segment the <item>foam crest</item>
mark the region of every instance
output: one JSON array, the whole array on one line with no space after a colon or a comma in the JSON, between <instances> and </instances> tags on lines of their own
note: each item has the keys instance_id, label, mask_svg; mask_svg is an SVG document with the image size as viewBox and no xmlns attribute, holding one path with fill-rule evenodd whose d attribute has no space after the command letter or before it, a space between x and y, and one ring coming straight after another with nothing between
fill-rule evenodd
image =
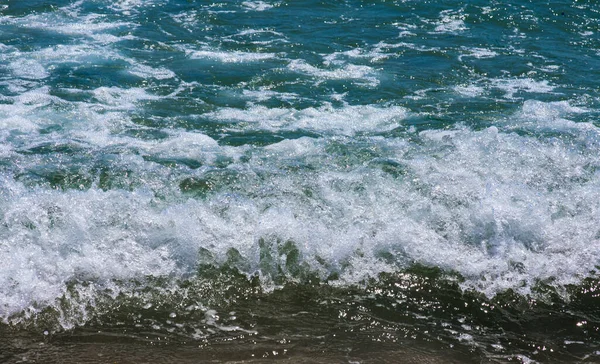
<instances>
[{"instance_id":1,"label":"foam crest","mask_svg":"<svg viewBox=\"0 0 600 364\"><path fill-rule=\"evenodd\" d=\"M545 80L540 81L529 78L516 78L514 79L490 79L491 87L499 89L505 92L505 97L510 98L514 98L516 93L520 92L537 93L547 93L551 92L556 88L550 84L549 81Z\"/></svg>"},{"instance_id":2,"label":"foam crest","mask_svg":"<svg viewBox=\"0 0 600 364\"><path fill-rule=\"evenodd\" d=\"M586 139L591 141L598 136L598 130L593 124L582 122L574 122L568 118L572 116L589 112L589 110L585 108L571 105L568 101L548 102L544 102L532 100L528 100L524 102L520 112L516 115L518 123L512 122L507 123L508 128L519 130L522 129L539 132L546 132L555 133L558 131L565 133L564 136L571 135L581 139Z\"/></svg>"},{"instance_id":3,"label":"foam crest","mask_svg":"<svg viewBox=\"0 0 600 364\"><path fill-rule=\"evenodd\" d=\"M46 78L50 75L46 68L54 69L59 65L72 66L73 64L84 65L91 63L101 64L122 61L128 66L126 69L130 73L141 78L148 79L164 80L176 78L176 74L172 71L164 67L153 67L149 65L141 63L132 58L126 57L117 52L92 43L82 43L84 44L64 45L60 45L41 49L30 53L26 55L15 53L8 56L9 58L14 59L9 66L15 75L28 80L42 80ZM128 39L133 39L133 36L127 36L117 37L107 34L94 35L94 39L102 43L111 43ZM16 85L14 80L10 83Z\"/></svg>"},{"instance_id":4,"label":"foam crest","mask_svg":"<svg viewBox=\"0 0 600 364\"><path fill-rule=\"evenodd\" d=\"M318 78L318 83L320 83L324 80L343 80L345 79L359 81L357 82L369 87L376 87L379 83L376 71L372 68L367 66L348 64L346 64L338 68L330 69L321 69L311 65L303 60L292 60L287 67L291 71L306 74Z\"/></svg>"},{"instance_id":5,"label":"foam crest","mask_svg":"<svg viewBox=\"0 0 600 364\"><path fill-rule=\"evenodd\" d=\"M458 58L461 62L465 57L472 57L478 59L485 59L497 57L498 53L492 50L485 48L464 48L462 49L468 52L468 53L460 55Z\"/></svg>"},{"instance_id":6,"label":"foam crest","mask_svg":"<svg viewBox=\"0 0 600 364\"><path fill-rule=\"evenodd\" d=\"M494 127L477 134L461 131L449 132L422 132L430 146L448 146L449 150L440 155L429 149L430 156L411 162L420 182L430 186L433 200L452 207L447 218L443 218L443 212L435 218L443 220L443 234L451 233L447 240L463 242L460 248L468 259L464 260L451 254L442 260L447 262L454 261L453 267L465 275L478 278L467 283L488 293L495 292L521 284L524 294L538 280L555 279L563 284L575 282L578 277L593 269L592 264L575 263L588 260L589 249L584 247L598 244L594 228L590 224L593 212L597 209L596 202L587 203L587 213L580 209L581 215L564 215L558 211L578 200L585 199L600 182L588 165L598 163L596 157L583 157L568 145L552 142L548 143L501 133ZM560 261L574 263L569 268L551 266ZM437 264L445 264L436 257L427 257ZM463 249L474 243L470 252ZM481 281L479 276L490 280Z\"/></svg>"},{"instance_id":7,"label":"foam crest","mask_svg":"<svg viewBox=\"0 0 600 364\"><path fill-rule=\"evenodd\" d=\"M264 11L273 8L273 7L278 5L278 3L273 4L262 1L244 1L243 3L242 1L242 6L249 10L256 11Z\"/></svg>"},{"instance_id":8,"label":"foam crest","mask_svg":"<svg viewBox=\"0 0 600 364\"><path fill-rule=\"evenodd\" d=\"M155 6L155 1L130 0L119 0L112 2L110 8L115 11L120 12L125 15L131 15L139 11L138 9L148 5Z\"/></svg>"},{"instance_id":9,"label":"foam crest","mask_svg":"<svg viewBox=\"0 0 600 364\"><path fill-rule=\"evenodd\" d=\"M151 233L140 234L141 223L151 230L152 220L145 209L136 209L148 204L151 197L142 191L127 194L122 192L106 192L92 190L84 192L67 192L47 190L30 191L14 184L2 192L11 199L3 201L1 219L7 227L0 230L0 249L9 262L0 268L1 289L3 298L0 305L3 318L26 309L33 309L51 304L65 292L65 283L73 279L90 279L94 281L109 279L129 279L149 275L159 276L172 273L175 269L174 262L169 259L169 250L164 245L150 237Z\"/></svg>"},{"instance_id":10,"label":"foam crest","mask_svg":"<svg viewBox=\"0 0 600 364\"><path fill-rule=\"evenodd\" d=\"M244 128L274 130L304 130L345 135L352 135L363 132L382 132L391 130L399 126L402 121L408 114L407 109L397 106L388 107L362 106L352 106L348 105L341 108L335 108L330 105L326 105L318 108L308 108L300 110L281 108L269 108L258 105L252 105L246 109L224 108L212 113L205 114L204 116L212 119L237 123L248 123Z\"/></svg>"},{"instance_id":11,"label":"foam crest","mask_svg":"<svg viewBox=\"0 0 600 364\"><path fill-rule=\"evenodd\" d=\"M11 21L22 27L28 28L41 29L66 35L77 36L86 36L91 37L96 34L109 31L125 28L135 27L133 23L125 22L103 22L101 16L97 14L91 14L84 16L79 16L74 18L70 17L62 17L56 13L47 13L38 15L34 14L18 19L14 19Z\"/></svg>"},{"instance_id":12,"label":"foam crest","mask_svg":"<svg viewBox=\"0 0 600 364\"><path fill-rule=\"evenodd\" d=\"M5 130L18 130L22 132L31 132L36 131L38 127L36 123L31 121L30 119L25 117L16 115L11 115L13 116L4 117L0 119L0 126ZM7 109L0 106L0 112L4 113L2 109Z\"/></svg>"},{"instance_id":13,"label":"foam crest","mask_svg":"<svg viewBox=\"0 0 600 364\"><path fill-rule=\"evenodd\" d=\"M453 86L452 90L464 96L475 97L484 95L486 96L495 90L499 90L505 93L503 97L507 99L520 99L524 97L518 94L529 93L537 93L544 94L553 93L556 87L546 80L537 81L531 78L512 78L508 79L504 78L493 78L495 79L484 80L471 84L464 84Z\"/></svg>"},{"instance_id":14,"label":"foam crest","mask_svg":"<svg viewBox=\"0 0 600 364\"><path fill-rule=\"evenodd\" d=\"M540 120L546 120L560 118L570 115L588 112L590 111L585 108L571 105L571 103L567 101L548 102L544 102L533 100L528 100L523 103L522 110L522 115Z\"/></svg>"},{"instance_id":15,"label":"foam crest","mask_svg":"<svg viewBox=\"0 0 600 364\"><path fill-rule=\"evenodd\" d=\"M330 285L354 285L385 272L399 272L418 263L459 274L462 287L491 296L508 289L527 295L541 282L561 288L590 276L600 258L600 161L598 128L592 121L598 101L594 86L574 71L584 57L563 60L561 53L546 49L556 29L538 33L544 47L531 47L526 32L538 32L545 21L541 14L538 28L522 28L534 20L517 14L505 24L494 21L513 8L481 9L494 28L468 11L478 7L441 11L434 7L412 12L405 20L416 24L392 23L395 14L379 22L379 11L397 11L408 4L378 4L358 10L351 3L329 7L311 24L287 24L280 19L298 19L295 5L269 1L223 2L196 6L186 2L122 0L116 1L75 2L61 9L45 4L33 10L23 6L12 16L0 16L0 22L7 31L0 48L0 223L0 317L6 321L21 313L34 314L69 300L93 307L95 298L140 290L166 290L160 299L180 294L183 281L210 280L211 270L239 269L241 280L251 276L265 289L315 276ZM240 327L217 323L216 311L209 310L196 321L226 331L243 331ZM335 37L312 31L324 28L323 20L346 24ZM591 24L571 30L571 35L592 45ZM506 62L523 62L513 77L501 67ZM375 20L376 26L358 34L351 27ZM485 35L468 34L467 20ZM465 334L458 339L470 343L476 335ZM435 67L403 67L431 62ZM323 35L313 43L305 34ZM461 117L469 126L451 123ZM588 46L585 55L597 52Z\"/></svg>"},{"instance_id":16,"label":"foam crest","mask_svg":"<svg viewBox=\"0 0 600 364\"><path fill-rule=\"evenodd\" d=\"M445 10L440 13L440 18L435 27L434 32L437 33L459 33L467 30L464 20L466 16L462 11L449 10Z\"/></svg>"},{"instance_id":17,"label":"foam crest","mask_svg":"<svg viewBox=\"0 0 600 364\"><path fill-rule=\"evenodd\" d=\"M236 36L249 36L263 34L277 35L278 36L282 37L286 36L282 33L273 30L267 29L245 29L236 34Z\"/></svg>"},{"instance_id":18,"label":"foam crest","mask_svg":"<svg viewBox=\"0 0 600 364\"><path fill-rule=\"evenodd\" d=\"M199 250L209 250L215 263L225 262L233 248L244 258L239 267L249 274L258 272L266 284L278 274L293 276L297 263L325 278L336 271L344 285L418 262L458 272L465 278L464 286L492 295L508 288L526 294L539 279L561 285L575 283L593 269L600 250L595 212L600 210L600 176L595 172L600 162L590 143L572 144L553 139L541 140L502 131L494 126L477 132L460 126L456 129L423 131L408 138L363 137L350 141L334 137L287 140L262 148L230 148L239 154L227 167L215 168L209 156L228 153L210 138L197 133L180 132L162 141L128 141L131 147L153 154L205 160L207 166L180 177L176 172L149 174L155 163L138 158L130 167L147 180L145 189L103 191L92 188L82 191L27 188L9 179L2 184L0 246L3 256L11 257L1 275L3 317L34 305L50 304L64 293L66 281L85 279L99 282L150 275L160 276L195 270ZM404 108L355 107L339 110L325 108L296 111L253 107L246 111L221 109L223 117L251 118L246 122L260 122L268 111L273 119L291 121L293 125L315 124L337 117L345 123L359 115L356 129L348 128L347 133L365 129L365 120L378 128L406 114ZM293 251L298 260L284 258ZM198 193L195 199L181 193Z\"/></svg>"},{"instance_id":19,"label":"foam crest","mask_svg":"<svg viewBox=\"0 0 600 364\"><path fill-rule=\"evenodd\" d=\"M300 98L298 94L293 93L277 92L265 89L263 90L243 90L242 93L243 96L248 98L259 102L274 99L287 100L285 101L295 100Z\"/></svg>"},{"instance_id":20,"label":"foam crest","mask_svg":"<svg viewBox=\"0 0 600 364\"><path fill-rule=\"evenodd\" d=\"M195 133L180 131L171 133L170 138L155 142L150 142L144 143L139 141L133 142L133 145L138 145L149 154L175 158L186 158L209 165L214 163L218 158L226 156L232 158L240 157L241 151L234 148L220 147L216 141L210 137L200 133Z\"/></svg>"},{"instance_id":21,"label":"foam crest","mask_svg":"<svg viewBox=\"0 0 600 364\"><path fill-rule=\"evenodd\" d=\"M273 53L265 53L249 52L235 51L227 52L223 51L201 50L196 51L186 50L186 54L193 59L211 59L226 63L238 63L257 62L276 58L278 56Z\"/></svg>"},{"instance_id":22,"label":"foam crest","mask_svg":"<svg viewBox=\"0 0 600 364\"><path fill-rule=\"evenodd\" d=\"M184 12L175 14L171 14L170 17L184 29L189 32L193 32L194 27L198 26L198 10L190 10Z\"/></svg>"},{"instance_id":23,"label":"foam crest","mask_svg":"<svg viewBox=\"0 0 600 364\"><path fill-rule=\"evenodd\" d=\"M134 64L131 70L128 72L142 78L153 78L159 80L164 80L174 78L176 78L176 74L172 71L163 67L157 68L152 67L147 65L139 64Z\"/></svg>"},{"instance_id":24,"label":"foam crest","mask_svg":"<svg viewBox=\"0 0 600 364\"><path fill-rule=\"evenodd\" d=\"M55 102L59 104L64 102L60 98L53 96L49 94L49 87L45 86L39 88L33 89L22 93L18 95L13 98L18 105L29 106L34 108L38 108L42 107L47 106Z\"/></svg>"},{"instance_id":25,"label":"foam crest","mask_svg":"<svg viewBox=\"0 0 600 364\"><path fill-rule=\"evenodd\" d=\"M54 106L64 106L65 102L59 98L49 94L49 87L40 87L27 90L20 90L22 93L16 96L8 98L9 103L4 103L0 104L0 124L6 130L17 130L23 132L35 132L40 126L49 124L52 121L48 120L49 115L44 111L47 107Z\"/></svg>"},{"instance_id":26,"label":"foam crest","mask_svg":"<svg viewBox=\"0 0 600 364\"><path fill-rule=\"evenodd\" d=\"M246 29L230 36L224 37L221 39L224 41L236 43L246 44L248 43L258 45L271 45L279 43L288 43L287 37L283 33L275 31L271 29Z\"/></svg>"},{"instance_id":27,"label":"foam crest","mask_svg":"<svg viewBox=\"0 0 600 364\"><path fill-rule=\"evenodd\" d=\"M481 96L484 92L484 88L479 86L473 85L458 85L453 87L453 90L459 94L463 96L470 97L474 97Z\"/></svg>"},{"instance_id":28,"label":"foam crest","mask_svg":"<svg viewBox=\"0 0 600 364\"><path fill-rule=\"evenodd\" d=\"M343 65L346 63L346 59L365 59L371 62L379 62L388 58L392 56L392 54L384 53L383 50L387 48L389 45L382 42L372 47L371 51L358 48L342 52L336 52L331 54L324 57L324 63L326 66L337 65Z\"/></svg>"},{"instance_id":29,"label":"foam crest","mask_svg":"<svg viewBox=\"0 0 600 364\"><path fill-rule=\"evenodd\" d=\"M139 88L129 88L125 89L117 87L101 87L96 89L92 92L95 98L105 107L117 110L123 109L135 109L138 102L146 100L154 100L159 99L159 97L148 93L145 89Z\"/></svg>"},{"instance_id":30,"label":"foam crest","mask_svg":"<svg viewBox=\"0 0 600 364\"><path fill-rule=\"evenodd\" d=\"M49 77L49 73L44 66L35 60L21 60L12 62L9 64L9 68L15 77L27 79L32 80L40 80Z\"/></svg>"},{"instance_id":31,"label":"foam crest","mask_svg":"<svg viewBox=\"0 0 600 364\"><path fill-rule=\"evenodd\" d=\"M84 43L70 45L60 44L54 47L49 47L41 49L35 52L30 53L30 56L48 64L53 63L71 63L75 62L83 65L86 62L98 62L101 60L106 60L120 58L115 51L100 48L88 43L89 44Z\"/></svg>"},{"instance_id":32,"label":"foam crest","mask_svg":"<svg viewBox=\"0 0 600 364\"><path fill-rule=\"evenodd\" d=\"M399 42L401 43L393 44L386 44L386 47L395 48L405 48L421 52L441 52L442 50L441 48L437 47L429 47L425 45L403 42Z\"/></svg>"},{"instance_id":33,"label":"foam crest","mask_svg":"<svg viewBox=\"0 0 600 364\"><path fill-rule=\"evenodd\" d=\"M52 22L44 23L35 23L31 25L37 27L47 29L51 29L56 32L68 35L83 35L92 37L99 33L110 30L114 30L126 27L128 28L132 27L132 23L112 23L96 22L96 16L93 16L86 19L81 23L66 24L57 26L52 24Z\"/></svg>"}]
</instances>

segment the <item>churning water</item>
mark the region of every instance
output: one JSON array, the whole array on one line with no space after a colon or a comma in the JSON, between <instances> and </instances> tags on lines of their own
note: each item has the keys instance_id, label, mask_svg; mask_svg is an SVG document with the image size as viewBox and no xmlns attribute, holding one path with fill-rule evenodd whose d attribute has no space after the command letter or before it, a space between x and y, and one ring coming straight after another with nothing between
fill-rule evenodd
<instances>
[{"instance_id":1,"label":"churning water","mask_svg":"<svg viewBox=\"0 0 600 364\"><path fill-rule=\"evenodd\" d=\"M600 360L600 319L597 271L600 259L600 7L593 1L517 2L400 0L292 1L98 0L4 0L0 6L0 319L0 361L114 361L257 360L264 358L334 361L372 361L543 362Z\"/></svg>"}]
</instances>

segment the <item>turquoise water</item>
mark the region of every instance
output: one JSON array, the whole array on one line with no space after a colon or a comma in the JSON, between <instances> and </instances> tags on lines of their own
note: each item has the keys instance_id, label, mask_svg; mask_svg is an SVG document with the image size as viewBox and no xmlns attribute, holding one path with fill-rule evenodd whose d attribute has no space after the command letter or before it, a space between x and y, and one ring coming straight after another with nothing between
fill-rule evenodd
<instances>
[{"instance_id":1,"label":"turquoise water","mask_svg":"<svg viewBox=\"0 0 600 364\"><path fill-rule=\"evenodd\" d=\"M440 361L473 362L564 362L600 360L597 268L600 257L600 66L599 7L593 1L519 2L449 1L275 1L111 0L75 1L9 0L0 4L0 259L0 361L84 361L82 348L92 347L93 359L135 361L182 356L178 360L249 360L285 358L328 361L393 362L401 355L406 362Z\"/></svg>"}]
</instances>

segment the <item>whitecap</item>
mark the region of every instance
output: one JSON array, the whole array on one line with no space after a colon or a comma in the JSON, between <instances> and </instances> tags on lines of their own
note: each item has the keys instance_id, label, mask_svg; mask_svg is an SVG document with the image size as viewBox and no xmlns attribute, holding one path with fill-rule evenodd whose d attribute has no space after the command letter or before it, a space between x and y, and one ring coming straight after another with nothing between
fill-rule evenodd
<instances>
[{"instance_id":1,"label":"whitecap","mask_svg":"<svg viewBox=\"0 0 600 364\"><path fill-rule=\"evenodd\" d=\"M272 8L278 4L273 4L262 1L244 1L243 3L242 1L242 6L249 10L256 11L264 11Z\"/></svg>"},{"instance_id":2,"label":"whitecap","mask_svg":"<svg viewBox=\"0 0 600 364\"><path fill-rule=\"evenodd\" d=\"M185 51L191 59L213 59L225 63L242 63L263 61L276 58L276 54L272 53L263 53L251 52L233 51L229 52L223 51L200 50L196 51Z\"/></svg>"},{"instance_id":3,"label":"whitecap","mask_svg":"<svg viewBox=\"0 0 600 364\"><path fill-rule=\"evenodd\" d=\"M345 106L341 108L335 108L330 105L326 105L318 108L308 108L299 110L283 108L269 108L257 105L251 105L248 109L222 108L215 112L204 114L206 118L234 123L245 123L244 128L255 128L267 130L297 130L297 129L346 135L352 135L363 132L379 132L388 131L398 127L408 114L407 110L401 106L379 107L369 105L363 106ZM232 128L236 127L232 124Z\"/></svg>"},{"instance_id":4,"label":"whitecap","mask_svg":"<svg viewBox=\"0 0 600 364\"><path fill-rule=\"evenodd\" d=\"M464 20L466 16L462 11L446 10L440 12L440 17L439 21L435 23L434 33L459 33L467 30Z\"/></svg>"},{"instance_id":5,"label":"whitecap","mask_svg":"<svg viewBox=\"0 0 600 364\"><path fill-rule=\"evenodd\" d=\"M306 74L315 77L319 79L318 83L319 83L325 80L341 80L345 79L357 81L369 87L375 87L379 84L379 80L377 77L377 73L372 67L361 65L346 64L337 68L329 69L322 69L311 65L303 60L292 60L287 67L290 71Z\"/></svg>"}]
</instances>

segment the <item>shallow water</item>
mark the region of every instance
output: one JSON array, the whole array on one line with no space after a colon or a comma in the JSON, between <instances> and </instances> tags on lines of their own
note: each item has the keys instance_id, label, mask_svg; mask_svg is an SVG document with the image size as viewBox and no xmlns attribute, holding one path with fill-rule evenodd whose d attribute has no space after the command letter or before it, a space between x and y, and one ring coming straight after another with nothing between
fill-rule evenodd
<instances>
[{"instance_id":1,"label":"shallow water","mask_svg":"<svg viewBox=\"0 0 600 364\"><path fill-rule=\"evenodd\" d=\"M599 9L593 2L517 3L442 1L229 1L137 0L51 1L6 1L0 8L0 224L0 331L0 361L51 360L47 355L65 355L55 361L111 360L132 348L131 362L180 354L205 360L257 360L277 354L297 360L384 361L404 354L406 362L428 360L545 362L598 360L597 264L600 257L600 146L598 77L600 73ZM87 345L106 359L79 357Z\"/></svg>"}]
</instances>

